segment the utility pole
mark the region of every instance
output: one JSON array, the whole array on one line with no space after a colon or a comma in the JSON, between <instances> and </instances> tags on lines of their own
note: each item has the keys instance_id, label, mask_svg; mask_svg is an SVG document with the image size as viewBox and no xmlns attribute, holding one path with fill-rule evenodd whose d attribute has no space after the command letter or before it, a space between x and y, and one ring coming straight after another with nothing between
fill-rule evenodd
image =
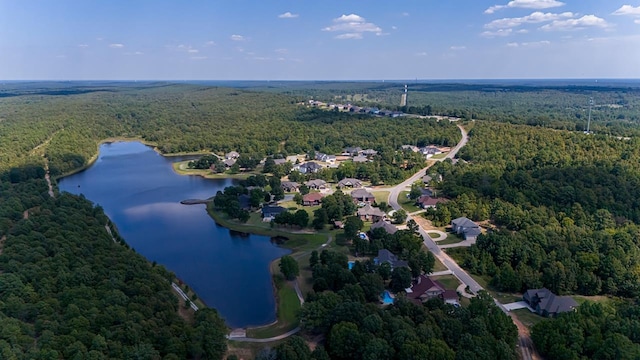
<instances>
[{"instance_id":1,"label":"utility pole","mask_svg":"<svg viewBox=\"0 0 640 360\"><path fill-rule=\"evenodd\" d=\"M594 102L593 97L590 97L589 102L588 123L586 133L586 134L590 134L590 125L591 117L592 107L594 104Z\"/></svg>"}]
</instances>

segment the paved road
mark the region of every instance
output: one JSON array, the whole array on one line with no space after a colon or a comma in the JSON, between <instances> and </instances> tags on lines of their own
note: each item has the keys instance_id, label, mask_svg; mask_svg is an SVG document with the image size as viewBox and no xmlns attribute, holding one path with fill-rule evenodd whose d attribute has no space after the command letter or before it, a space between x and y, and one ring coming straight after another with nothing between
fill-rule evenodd
<instances>
[{"instance_id":1,"label":"paved road","mask_svg":"<svg viewBox=\"0 0 640 360\"><path fill-rule=\"evenodd\" d=\"M442 159L439 160L442 161L445 159L453 159L456 155L460 149L466 145L469 139L468 134L465 130L461 125L457 125L460 130L462 135L462 138L460 142Z\"/></svg>"},{"instance_id":2,"label":"paved road","mask_svg":"<svg viewBox=\"0 0 640 360\"><path fill-rule=\"evenodd\" d=\"M198 306L193 303L178 285L172 282L172 286L175 291L186 301L189 300L191 308L195 311L198 311Z\"/></svg>"},{"instance_id":3,"label":"paved road","mask_svg":"<svg viewBox=\"0 0 640 360\"><path fill-rule=\"evenodd\" d=\"M227 336L228 339L232 341L246 342L261 343L266 343L284 339L299 332L301 329L300 327L296 327L296 328L288 332L274 337L261 339L256 338L238 337L233 337Z\"/></svg>"}]
</instances>

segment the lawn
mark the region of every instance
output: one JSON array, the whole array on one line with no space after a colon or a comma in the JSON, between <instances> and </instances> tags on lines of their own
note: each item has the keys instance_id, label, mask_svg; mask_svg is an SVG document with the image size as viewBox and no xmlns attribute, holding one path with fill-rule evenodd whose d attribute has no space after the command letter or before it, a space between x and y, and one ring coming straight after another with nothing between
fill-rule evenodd
<instances>
[{"instance_id":1,"label":"lawn","mask_svg":"<svg viewBox=\"0 0 640 360\"><path fill-rule=\"evenodd\" d=\"M441 241L438 241L437 244L440 245L444 245L460 243L460 242L464 241L464 239L455 234L449 233L447 233L447 238Z\"/></svg>"},{"instance_id":2,"label":"lawn","mask_svg":"<svg viewBox=\"0 0 640 360\"><path fill-rule=\"evenodd\" d=\"M443 153L439 154L436 154L429 158L431 160L435 160L444 159L447 155L449 153Z\"/></svg>"},{"instance_id":3,"label":"lawn","mask_svg":"<svg viewBox=\"0 0 640 360\"><path fill-rule=\"evenodd\" d=\"M298 315L301 305L294 289L291 283L280 280L281 281L275 281L278 288L277 296L278 306L277 323L268 326L257 328L251 328L247 329L247 337L262 338L267 338L279 335L293 329L294 328L299 325Z\"/></svg>"},{"instance_id":4,"label":"lawn","mask_svg":"<svg viewBox=\"0 0 640 360\"><path fill-rule=\"evenodd\" d=\"M411 213L422 210L422 209L418 207L415 205L415 201L407 197L409 193L409 191L401 191L398 197L398 202L401 206L407 213Z\"/></svg>"},{"instance_id":5,"label":"lawn","mask_svg":"<svg viewBox=\"0 0 640 360\"><path fill-rule=\"evenodd\" d=\"M373 191L372 194L373 194L375 198L375 202L378 204L382 203L380 202L388 203L388 200L390 192L388 191Z\"/></svg>"},{"instance_id":6,"label":"lawn","mask_svg":"<svg viewBox=\"0 0 640 360\"><path fill-rule=\"evenodd\" d=\"M456 290L459 285L461 284L459 280L453 275L444 275L440 276L436 276L430 277L434 280L435 280L439 281L447 290Z\"/></svg>"},{"instance_id":7,"label":"lawn","mask_svg":"<svg viewBox=\"0 0 640 360\"><path fill-rule=\"evenodd\" d=\"M511 311L511 313L515 314L516 316L522 323L524 325L528 328L530 328L534 325L543 320L545 320L545 318L538 315L529 311L529 310L525 308L526 309L519 309Z\"/></svg>"}]
</instances>

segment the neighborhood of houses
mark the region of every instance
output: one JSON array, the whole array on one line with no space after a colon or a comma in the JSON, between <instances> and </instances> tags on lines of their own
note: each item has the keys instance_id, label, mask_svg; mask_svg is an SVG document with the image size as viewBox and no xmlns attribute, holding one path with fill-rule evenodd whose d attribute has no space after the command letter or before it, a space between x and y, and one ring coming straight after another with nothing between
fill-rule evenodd
<instances>
[{"instance_id":1,"label":"neighborhood of houses","mask_svg":"<svg viewBox=\"0 0 640 360\"><path fill-rule=\"evenodd\" d=\"M361 107L350 104L343 104L327 103L319 101L313 100L309 100L307 104L311 107L324 108L331 110L342 111L353 113L367 114L376 116L396 118L407 115L402 112L383 109L380 109L376 107Z\"/></svg>"},{"instance_id":2,"label":"neighborhood of houses","mask_svg":"<svg viewBox=\"0 0 640 360\"><path fill-rule=\"evenodd\" d=\"M309 191L302 195L301 207L316 207L321 205L324 198L339 189L348 194L358 207L356 214L362 221L370 224L369 231L380 229L391 235L403 228L393 224L390 216L376 205L376 197L363 181L353 178L344 178L334 184L328 184L325 180L316 179L300 182L285 180L281 181L281 188L291 198L291 194L300 193L303 186ZM341 161L366 162L378 154L376 150L357 147L346 147L340 155L330 155L318 152L307 155L298 155L274 160L275 164L291 163L293 170L309 175L314 174L326 167L338 167ZM560 313L574 310L578 304L570 297L556 295L546 288L528 290L523 297L523 301L504 306L514 308L526 308L542 316L553 317ZM421 275L412 280L411 286L405 290L406 296L410 301L419 303L434 299L438 299L455 306L460 306L460 296L469 296L459 289L448 289L435 276ZM466 247L474 244L483 231L479 224L464 216L450 221L450 231L464 240ZM434 182L442 181L441 175L423 175L422 180L421 194L415 201L414 205L424 211L448 200L437 197L430 185ZM381 249L373 260L376 265L388 263L391 268L408 267L408 263L386 249ZM278 204L271 204L261 207L262 222L272 222L280 214L290 210ZM433 146L419 148L412 145L402 145L401 150L419 152L427 158L449 150ZM239 152L231 151L225 155L224 164L232 167L240 156ZM239 195L240 204L243 209L250 209L250 199L248 195ZM343 228L342 221L334 221L334 229ZM362 239L369 239L366 233L359 233Z\"/></svg>"}]
</instances>

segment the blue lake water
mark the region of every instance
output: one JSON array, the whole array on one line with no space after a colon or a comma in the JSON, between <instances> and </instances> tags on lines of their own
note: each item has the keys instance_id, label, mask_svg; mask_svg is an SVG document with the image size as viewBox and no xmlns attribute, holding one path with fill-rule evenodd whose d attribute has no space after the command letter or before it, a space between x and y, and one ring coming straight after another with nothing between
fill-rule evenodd
<instances>
[{"instance_id":1,"label":"blue lake water","mask_svg":"<svg viewBox=\"0 0 640 360\"><path fill-rule=\"evenodd\" d=\"M216 224L208 215L204 205L180 205L181 200L192 198L205 199L215 195L216 191L232 184L232 180L211 180L200 177L178 175L171 169L171 163L182 159L164 157L139 142L118 142L101 145L98 159L91 167L84 171L59 180L59 190L83 195L88 199L102 206L128 244L148 259L164 265L190 286L207 305L218 310L230 327L242 327L270 323L276 319L276 307L269 267L271 261L290 252L274 245L269 237L253 235L242 236Z\"/></svg>"}]
</instances>

